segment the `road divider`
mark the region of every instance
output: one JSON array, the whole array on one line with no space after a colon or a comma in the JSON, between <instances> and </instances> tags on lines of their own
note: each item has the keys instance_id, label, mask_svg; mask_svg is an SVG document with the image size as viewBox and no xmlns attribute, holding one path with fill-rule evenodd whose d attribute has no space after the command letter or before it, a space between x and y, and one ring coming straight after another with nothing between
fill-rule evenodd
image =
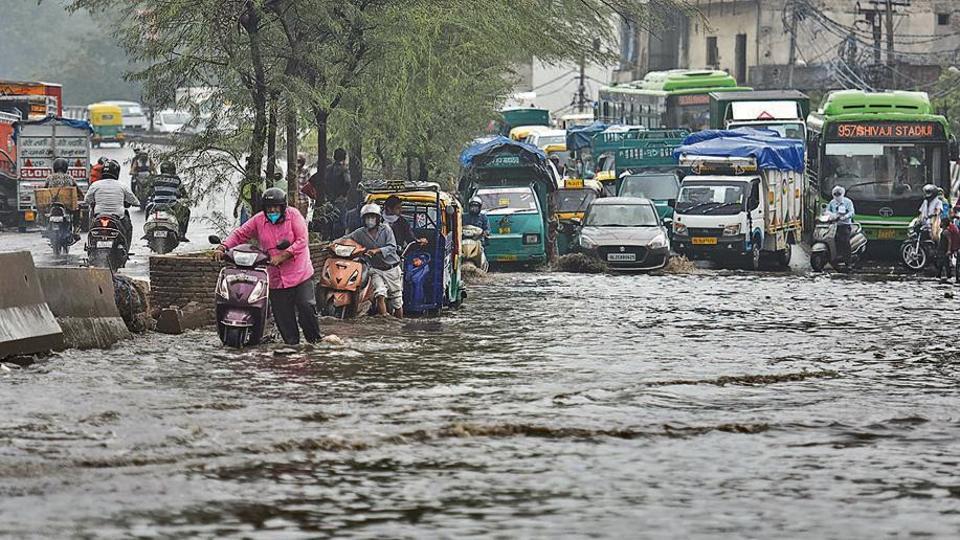
<instances>
[{"instance_id":1,"label":"road divider","mask_svg":"<svg viewBox=\"0 0 960 540\"><path fill-rule=\"evenodd\" d=\"M63 349L65 344L62 330L45 299L39 277L31 253L25 252L0 253L0 337L0 358Z\"/></svg>"},{"instance_id":2,"label":"road divider","mask_svg":"<svg viewBox=\"0 0 960 540\"><path fill-rule=\"evenodd\" d=\"M109 270L102 268L49 267L36 269L47 304L60 325L66 345L72 348L106 348L123 339L129 339L131 335L116 305L113 280Z\"/></svg>"}]
</instances>

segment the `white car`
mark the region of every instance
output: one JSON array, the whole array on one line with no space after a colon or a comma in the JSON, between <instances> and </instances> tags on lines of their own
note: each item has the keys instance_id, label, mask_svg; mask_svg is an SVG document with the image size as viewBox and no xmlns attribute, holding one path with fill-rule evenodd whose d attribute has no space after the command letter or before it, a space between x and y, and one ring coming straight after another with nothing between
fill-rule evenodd
<instances>
[{"instance_id":1,"label":"white car","mask_svg":"<svg viewBox=\"0 0 960 540\"><path fill-rule=\"evenodd\" d=\"M157 112L154 116L154 130L161 133L190 133L192 128L188 125L192 121L192 116L189 112L168 109Z\"/></svg>"},{"instance_id":2,"label":"white car","mask_svg":"<svg viewBox=\"0 0 960 540\"><path fill-rule=\"evenodd\" d=\"M104 103L120 107L122 111L122 116L123 126L125 130L146 130L148 127L148 120L144 112L142 107L139 103L130 101L105 101Z\"/></svg>"}]
</instances>

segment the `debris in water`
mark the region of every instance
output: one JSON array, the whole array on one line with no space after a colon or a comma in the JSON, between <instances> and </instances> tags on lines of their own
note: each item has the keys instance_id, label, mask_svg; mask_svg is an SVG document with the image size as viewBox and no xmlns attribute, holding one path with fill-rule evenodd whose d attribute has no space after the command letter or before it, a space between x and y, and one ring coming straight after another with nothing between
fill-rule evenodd
<instances>
[{"instance_id":1,"label":"debris in water","mask_svg":"<svg viewBox=\"0 0 960 540\"><path fill-rule=\"evenodd\" d=\"M488 278L488 273L482 270L472 263L466 261L461 268L461 274L464 280L471 282L483 281Z\"/></svg>"},{"instance_id":2,"label":"debris in water","mask_svg":"<svg viewBox=\"0 0 960 540\"><path fill-rule=\"evenodd\" d=\"M554 269L562 272L585 273L595 274L606 273L609 267L602 261L598 259L582 253L573 253L559 257L554 264Z\"/></svg>"},{"instance_id":3,"label":"debris in water","mask_svg":"<svg viewBox=\"0 0 960 540\"><path fill-rule=\"evenodd\" d=\"M282 348L274 351L274 356L287 355L296 354L299 350L292 348Z\"/></svg>"},{"instance_id":4,"label":"debris in water","mask_svg":"<svg viewBox=\"0 0 960 540\"><path fill-rule=\"evenodd\" d=\"M321 339L321 343L338 346L342 346L346 343L338 336L334 334L329 335L325 336Z\"/></svg>"},{"instance_id":5,"label":"debris in water","mask_svg":"<svg viewBox=\"0 0 960 540\"><path fill-rule=\"evenodd\" d=\"M944 297L948 299L952 299L955 296L953 292L949 291L948 291L944 293Z\"/></svg>"},{"instance_id":6,"label":"debris in water","mask_svg":"<svg viewBox=\"0 0 960 540\"><path fill-rule=\"evenodd\" d=\"M670 257L663 271L667 273L678 274L686 274L699 272L699 270L695 264L684 256L680 255L675 255Z\"/></svg>"}]
</instances>

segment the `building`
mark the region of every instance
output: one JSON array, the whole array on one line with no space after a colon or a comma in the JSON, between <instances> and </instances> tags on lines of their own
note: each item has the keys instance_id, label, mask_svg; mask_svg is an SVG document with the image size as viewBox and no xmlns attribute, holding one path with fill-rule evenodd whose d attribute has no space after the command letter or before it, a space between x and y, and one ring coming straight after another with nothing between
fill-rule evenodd
<instances>
[{"instance_id":1,"label":"building","mask_svg":"<svg viewBox=\"0 0 960 540\"><path fill-rule=\"evenodd\" d=\"M515 71L520 80L514 92L524 94L522 101L506 104L513 105L534 106L550 110L552 117L557 118L565 114L578 112L580 79L580 67L578 63L548 64L534 58L529 63L518 66ZM584 112L591 112L598 89L612 80L613 66L603 66L587 64L584 68Z\"/></svg>"},{"instance_id":2,"label":"building","mask_svg":"<svg viewBox=\"0 0 960 540\"><path fill-rule=\"evenodd\" d=\"M737 78L738 82L760 88L782 88L790 86L806 89L850 87L895 88L921 87L936 79L942 66L960 63L960 1L949 0L692 0L693 7L703 16L676 14L668 17L663 30L627 32L630 36L621 42L621 65L614 77L620 81L641 78L646 71L676 67L724 69ZM893 31L888 38L888 22Z\"/></svg>"}]
</instances>

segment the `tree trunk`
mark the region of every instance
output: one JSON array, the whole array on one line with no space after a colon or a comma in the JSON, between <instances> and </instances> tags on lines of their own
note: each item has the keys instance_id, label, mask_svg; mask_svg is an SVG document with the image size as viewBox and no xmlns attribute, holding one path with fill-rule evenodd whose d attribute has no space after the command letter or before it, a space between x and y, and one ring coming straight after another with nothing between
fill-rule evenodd
<instances>
[{"instance_id":1,"label":"tree trunk","mask_svg":"<svg viewBox=\"0 0 960 540\"><path fill-rule=\"evenodd\" d=\"M412 179L412 156L408 155L406 157L406 175L407 181L413 180Z\"/></svg>"},{"instance_id":2,"label":"tree trunk","mask_svg":"<svg viewBox=\"0 0 960 540\"><path fill-rule=\"evenodd\" d=\"M278 100L276 94L272 94L269 101L268 116L267 139L266 143L267 147L266 178L266 187L275 187L275 177L277 161L276 146L277 146L278 114Z\"/></svg>"},{"instance_id":3,"label":"tree trunk","mask_svg":"<svg viewBox=\"0 0 960 540\"><path fill-rule=\"evenodd\" d=\"M318 191L324 179L328 161L327 158L328 149L327 130L327 121L329 114L327 110L315 107L313 110L317 132L317 163L318 169L316 177Z\"/></svg>"},{"instance_id":4,"label":"tree trunk","mask_svg":"<svg viewBox=\"0 0 960 540\"><path fill-rule=\"evenodd\" d=\"M261 175L263 156L263 150L267 135L267 99L268 91L264 63L261 48L261 37L259 32L260 16L259 11L254 2L248 2L247 9L241 19L241 24L248 36L251 60L254 70L254 76L252 82L248 85L254 107L254 122L247 164L246 177L252 181L259 181Z\"/></svg>"},{"instance_id":5,"label":"tree trunk","mask_svg":"<svg viewBox=\"0 0 960 540\"><path fill-rule=\"evenodd\" d=\"M297 158L298 147L297 132L297 117L295 104L291 96L288 96L286 100L286 107L285 122L286 130L287 192L288 204L298 207L300 194L298 181Z\"/></svg>"},{"instance_id":6,"label":"tree trunk","mask_svg":"<svg viewBox=\"0 0 960 540\"><path fill-rule=\"evenodd\" d=\"M363 180L362 140L360 134L355 132L351 137L348 146L348 152L349 160L348 164L351 182L351 190L348 197L351 207L359 203L359 194L357 187Z\"/></svg>"},{"instance_id":7,"label":"tree trunk","mask_svg":"<svg viewBox=\"0 0 960 540\"><path fill-rule=\"evenodd\" d=\"M418 181L423 182L427 182L429 177L428 164L427 160L422 156L418 156L419 172Z\"/></svg>"}]
</instances>

